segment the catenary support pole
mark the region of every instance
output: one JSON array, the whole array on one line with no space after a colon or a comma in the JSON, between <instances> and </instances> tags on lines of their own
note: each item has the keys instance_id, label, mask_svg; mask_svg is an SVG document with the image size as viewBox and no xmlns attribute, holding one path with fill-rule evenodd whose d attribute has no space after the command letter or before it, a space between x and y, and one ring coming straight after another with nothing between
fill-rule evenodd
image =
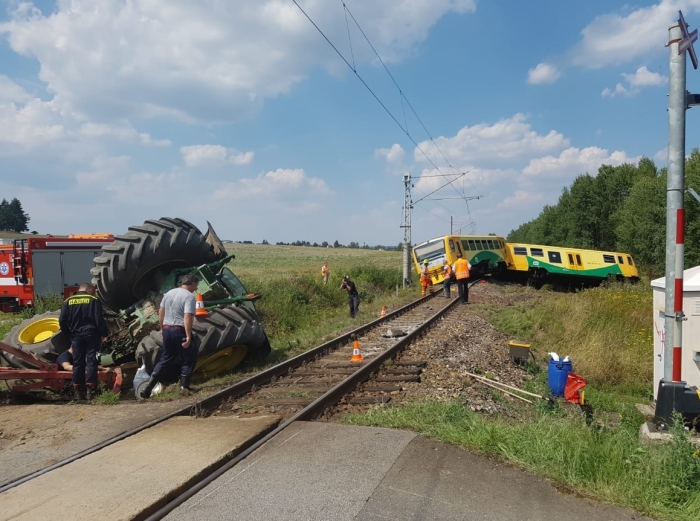
<instances>
[{"instance_id":1,"label":"catenary support pole","mask_svg":"<svg viewBox=\"0 0 700 521\"><path fill-rule=\"evenodd\" d=\"M411 212L412 208L411 191L411 177L409 172L403 176L404 186L403 224L400 226L404 229L403 248L403 288L411 285Z\"/></svg>"}]
</instances>

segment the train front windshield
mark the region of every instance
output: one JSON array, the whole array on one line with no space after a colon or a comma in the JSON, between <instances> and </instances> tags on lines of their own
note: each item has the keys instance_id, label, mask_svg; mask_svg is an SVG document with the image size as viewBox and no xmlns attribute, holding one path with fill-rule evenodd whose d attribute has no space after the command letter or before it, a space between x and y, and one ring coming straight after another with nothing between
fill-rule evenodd
<instances>
[{"instance_id":1,"label":"train front windshield","mask_svg":"<svg viewBox=\"0 0 700 521\"><path fill-rule=\"evenodd\" d=\"M419 264L426 259L430 261L439 258L444 258L446 254L445 247L445 242L444 238L437 238L418 245L414 247L414 254Z\"/></svg>"}]
</instances>

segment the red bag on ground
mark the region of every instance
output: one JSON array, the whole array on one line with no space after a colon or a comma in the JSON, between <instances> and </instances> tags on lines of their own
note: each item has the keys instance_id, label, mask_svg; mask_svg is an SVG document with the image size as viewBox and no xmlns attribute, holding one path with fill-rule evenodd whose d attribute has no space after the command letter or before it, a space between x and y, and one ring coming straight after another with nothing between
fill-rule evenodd
<instances>
[{"instance_id":1,"label":"red bag on ground","mask_svg":"<svg viewBox=\"0 0 700 521\"><path fill-rule=\"evenodd\" d=\"M586 382L584 378L572 372L568 372L567 380L564 391L564 396L567 401L576 404L582 404L581 394L581 390L586 386Z\"/></svg>"}]
</instances>

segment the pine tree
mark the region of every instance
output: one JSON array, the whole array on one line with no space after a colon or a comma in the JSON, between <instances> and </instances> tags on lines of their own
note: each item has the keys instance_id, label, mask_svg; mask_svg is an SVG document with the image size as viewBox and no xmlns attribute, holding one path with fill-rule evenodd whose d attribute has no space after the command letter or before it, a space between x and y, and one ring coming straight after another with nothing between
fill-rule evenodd
<instances>
[{"instance_id":1,"label":"pine tree","mask_svg":"<svg viewBox=\"0 0 700 521\"><path fill-rule=\"evenodd\" d=\"M16 197L8 203L6 199L3 199L0 203L0 230L7 230L17 232L21 232L28 231L29 216L23 211L21 203Z\"/></svg>"},{"instance_id":2,"label":"pine tree","mask_svg":"<svg viewBox=\"0 0 700 521\"><path fill-rule=\"evenodd\" d=\"M9 225L8 221L9 215L9 204L4 197L0 203L0 230L9 230Z\"/></svg>"}]
</instances>

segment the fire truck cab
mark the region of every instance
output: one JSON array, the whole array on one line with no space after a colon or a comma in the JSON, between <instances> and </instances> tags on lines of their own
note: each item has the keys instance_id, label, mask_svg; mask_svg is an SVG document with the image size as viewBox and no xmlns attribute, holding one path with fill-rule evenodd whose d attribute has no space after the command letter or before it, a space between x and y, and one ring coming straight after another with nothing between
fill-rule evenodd
<instances>
[{"instance_id":1,"label":"fire truck cab","mask_svg":"<svg viewBox=\"0 0 700 521\"><path fill-rule=\"evenodd\" d=\"M17 239L0 239L0 311L7 312L15 311L20 307L32 304L36 297L52 295L60 295L66 298L75 292L81 283L91 281L90 269L94 266L93 258L99 254L102 246L112 243L114 238L112 234L88 234L63 237L46 236Z\"/></svg>"}]
</instances>

